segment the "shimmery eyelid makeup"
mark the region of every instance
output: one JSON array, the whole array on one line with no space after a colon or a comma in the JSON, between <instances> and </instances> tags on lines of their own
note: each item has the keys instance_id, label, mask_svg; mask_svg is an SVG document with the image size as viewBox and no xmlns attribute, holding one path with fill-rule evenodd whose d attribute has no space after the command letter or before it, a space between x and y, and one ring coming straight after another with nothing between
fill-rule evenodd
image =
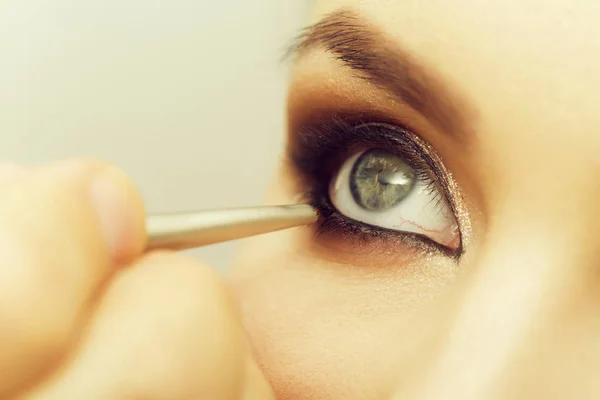
<instances>
[{"instance_id":1,"label":"shimmery eyelid makeup","mask_svg":"<svg viewBox=\"0 0 600 400\"><path fill-rule=\"evenodd\" d=\"M407 245L425 251L440 251L444 254L455 257L462 253L462 243L455 252L425 237L404 232L391 231L352 220L340 214L331 203L328 192L331 182L342 162L359 149L381 148L396 154L412 167L421 180L437 187L447 202L457 218L462 238L464 218L458 218L459 213L464 212L460 199L460 193L451 175L445 168L434 149L414 133L402 127L381 122L353 121L351 117L335 116L329 119L309 122L291 135L291 141L288 147L290 160L302 179L303 187L308 189L304 197L319 210L321 215L318 229L320 233L344 234L352 239L358 239L362 242L370 239L379 240L383 239L400 240L402 245Z\"/></svg>"}]
</instances>

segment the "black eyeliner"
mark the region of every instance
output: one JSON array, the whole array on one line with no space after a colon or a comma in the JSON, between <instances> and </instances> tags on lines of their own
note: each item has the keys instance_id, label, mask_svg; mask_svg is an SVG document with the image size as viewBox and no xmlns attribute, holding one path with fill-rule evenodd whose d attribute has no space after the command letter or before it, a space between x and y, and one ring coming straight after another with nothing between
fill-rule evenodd
<instances>
[{"instance_id":1,"label":"black eyeliner","mask_svg":"<svg viewBox=\"0 0 600 400\"><path fill-rule=\"evenodd\" d=\"M343 163L352 153L370 148L380 148L400 156L416 173L420 180L432 186L432 190L440 188L440 197L434 200L439 202L447 200L452 212L456 212L446 170L436 154L430 146L411 131L396 125L337 115L331 118L312 121L304 125L290 135L291 140L287 147L289 161L301 179L303 200L307 201L317 209L320 216L317 228L317 234L331 233L346 236L359 241L371 239L386 239L398 241L425 251L439 252L452 257L458 257L462 251L462 239L460 246L455 250L442 245L423 235L407 232L401 232L372 225L354 220L339 213L331 202L329 194L329 185Z\"/></svg>"}]
</instances>

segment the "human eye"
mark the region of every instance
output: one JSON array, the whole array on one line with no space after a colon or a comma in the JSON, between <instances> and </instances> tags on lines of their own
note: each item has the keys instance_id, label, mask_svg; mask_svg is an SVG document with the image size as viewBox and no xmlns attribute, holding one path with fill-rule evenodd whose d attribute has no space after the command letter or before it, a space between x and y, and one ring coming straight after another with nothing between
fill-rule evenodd
<instances>
[{"instance_id":1,"label":"human eye","mask_svg":"<svg viewBox=\"0 0 600 400\"><path fill-rule=\"evenodd\" d=\"M428 171L422 171L409 165L399 156L387 150L375 148L354 154L345 161L331 183L329 194L332 205L343 215L355 221L388 230L422 235L442 245L455 250L459 247L460 237L456 219L441 190L430 176Z\"/></svg>"},{"instance_id":2,"label":"human eye","mask_svg":"<svg viewBox=\"0 0 600 400\"><path fill-rule=\"evenodd\" d=\"M452 256L459 256L462 248L460 229L449 184L452 178L431 146L410 130L398 125L376 122L353 122L337 115L333 119L312 124L296 133L296 144L291 147L293 163L307 179L305 183L310 189L306 197L320 212L319 232L324 233L351 236L364 242L376 240L395 239L407 246L438 250Z\"/></svg>"}]
</instances>

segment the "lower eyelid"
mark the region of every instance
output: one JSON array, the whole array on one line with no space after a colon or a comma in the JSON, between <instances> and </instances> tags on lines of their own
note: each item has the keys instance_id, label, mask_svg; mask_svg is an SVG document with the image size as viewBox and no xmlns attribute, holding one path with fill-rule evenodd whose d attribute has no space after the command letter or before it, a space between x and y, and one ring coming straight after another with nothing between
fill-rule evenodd
<instances>
[{"instance_id":1,"label":"lower eyelid","mask_svg":"<svg viewBox=\"0 0 600 400\"><path fill-rule=\"evenodd\" d=\"M370 225L347 217L339 213L333 206L328 198L313 192L305 194L309 201L318 211L319 218L315 225L314 232L315 239L327 243L329 248L333 250L343 248L345 253L368 253L372 251L379 251L382 247L387 251L394 249L410 250L413 255L429 256L437 254L455 259L459 258L462 251L461 247L452 249L441 245L425 236L415 233L394 231Z\"/></svg>"},{"instance_id":2,"label":"lower eyelid","mask_svg":"<svg viewBox=\"0 0 600 400\"><path fill-rule=\"evenodd\" d=\"M369 255L374 253L408 257L412 259L416 257L423 257L440 256L458 260L461 252L444 247L421 235L410 233L400 233L382 230L376 227L371 227L357 221L352 221L339 214L324 218L319 221L314 233L314 238L321 246L330 251L357 255Z\"/></svg>"}]
</instances>

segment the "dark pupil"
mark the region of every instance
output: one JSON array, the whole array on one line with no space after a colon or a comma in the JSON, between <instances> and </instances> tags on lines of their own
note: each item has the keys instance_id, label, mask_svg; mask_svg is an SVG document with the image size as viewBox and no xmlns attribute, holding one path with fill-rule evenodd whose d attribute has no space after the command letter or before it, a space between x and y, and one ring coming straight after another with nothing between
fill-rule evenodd
<instances>
[{"instance_id":1,"label":"dark pupil","mask_svg":"<svg viewBox=\"0 0 600 400\"><path fill-rule=\"evenodd\" d=\"M350 188L354 199L363 209L380 211L388 209L401 201L410 193L414 186L416 178L414 170L398 157L384 150L374 149L363 153L356 161L350 174Z\"/></svg>"}]
</instances>

